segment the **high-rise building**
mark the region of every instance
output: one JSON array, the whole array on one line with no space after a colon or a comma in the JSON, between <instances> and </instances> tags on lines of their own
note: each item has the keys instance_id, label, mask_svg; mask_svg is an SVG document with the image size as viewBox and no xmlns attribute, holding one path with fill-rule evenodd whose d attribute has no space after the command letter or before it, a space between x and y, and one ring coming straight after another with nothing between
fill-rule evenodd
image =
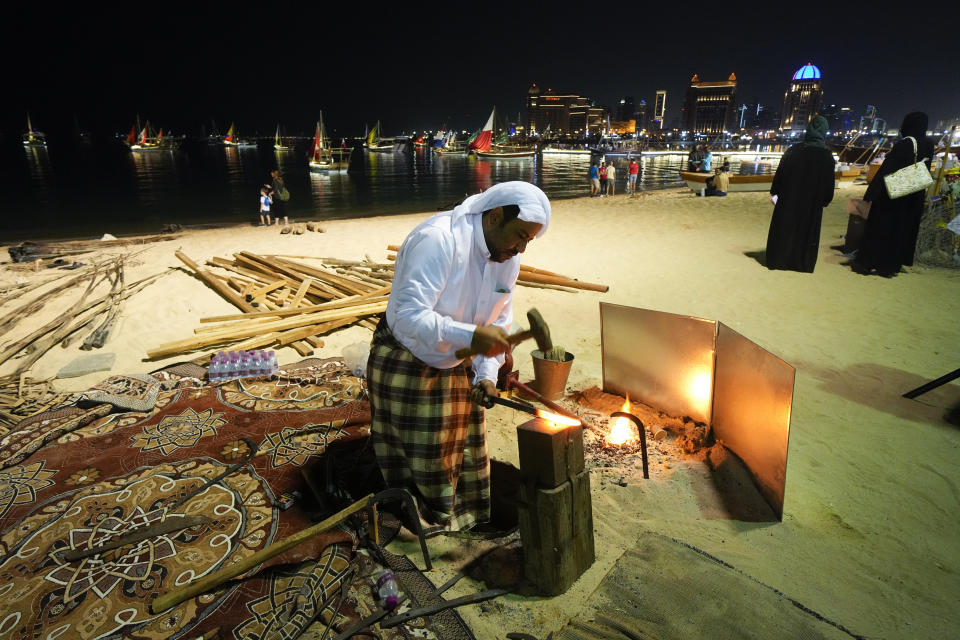
<instances>
[{"instance_id":1,"label":"high-rise building","mask_svg":"<svg viewBox=\"0 0 960 640\"><path fill-rule=\"evenodd\" d=\"M667 95L666 90L658 90L656 93L656 98L652 118L652 128L663 129L665 125L665 107Z\"/></svg>"},{"instance_id":2,"label":"high-rise building","mask_svg":"<svg viewBox=\"0 0 960 640\"><path fill-rule=\"evenodd\" d=\"M619 103L616 110L616 121L626 121L634 118L635 111L634 100L633 96L627 96L620 99Z\"/></svg>"},{"instance_id":3,"label":"high-rise building","mask_svg":"<svg viewBox=\"0 0 960 640\"><path fill-rule=\"evenodd\" d=\"M648 117L647 108L647 104L645 100L641 100L636 104L635 111L636 128L639 130L647 128Z\"/></svg>"},{"instance_id":4,"label":"high-rise building","mask_svg":"<svg viewBox=\"0 0 960 640\"><path fill-rule=\"evenodd\" d=\"M843 134L854 129L858 123L854 121L852 109L849 107L844 107L834 104L823 104L819 110L819 114L828 120L830 134Z\"/></svg>"},{"instance_id":5,"label":"high-rise building","mask_svg":"<svg viewBox=\"0 0 960 640\"><path fill-rule=\"evenodd\" d=\"M552 88L543 91L535 84L528 89L527 106L527 121L530 135L574 136L595 135L601 131L606 121L605 108L592 106L587 98L573 93L554 92Z\"/></svg>"},{"instance_id":6,"label":"high-rise building","mask_svg":"<svg viewBox=\"0 0 960 640\"><path fill-rule=\"evenodd\" d=\"M821 83L821 73L819 68L809 62L796 71L785 94L784 99L781 123L781 129L785 132L805 131L810 121L818 112L821 106L823 94Z\"/></svg>"},{"instance_id":7,"label":"high-rise building","mask_svg":"<svg viewBox=\"0 0 960 640\"><path fill-rule=\"evenodd\" d=\"M693 133L714 134L732 130L735 120L735 98L737 79L732 72L726 81L708 82L700 81L696 73L691 79L684 106L685 120L685 129Z\"/></svg>"}]
</instances>

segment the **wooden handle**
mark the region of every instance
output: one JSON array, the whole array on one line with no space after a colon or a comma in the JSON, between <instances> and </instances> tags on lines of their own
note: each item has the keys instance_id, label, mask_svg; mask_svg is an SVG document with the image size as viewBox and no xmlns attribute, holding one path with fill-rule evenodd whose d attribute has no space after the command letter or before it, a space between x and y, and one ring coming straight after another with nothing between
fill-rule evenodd
<instances>
[{"instance_id":1,"label":"wooden handle","mask_svg":"<svg viewBox=\"0 0 960 640\"><path fill-rule=\"evenodd\" d=\"M151 613L156 614L161 613L187 600L217 587L225 582L294 547L309 539L334 527L354 513L368 507L373 499L373 493L368 495L328 518L308 528L296 533L261 550L233 565L225 567L214 573L196 580L182 588L157 597L151 604Z\"/></svg>"},{"instance_id":2,"label":"wooden handle","mask_svg":"<svg viewBox=\"0 0 960 640\"><path fill-rule=\"evenodd\" d=\"M524 330L511 335L507 339L511 346L513 346L520 342L534 336L530 330ZM458 349L455 353L455 357L462 359L474 355L478 355L478 353L469 347Z\"/></svg>"}]
</instances>

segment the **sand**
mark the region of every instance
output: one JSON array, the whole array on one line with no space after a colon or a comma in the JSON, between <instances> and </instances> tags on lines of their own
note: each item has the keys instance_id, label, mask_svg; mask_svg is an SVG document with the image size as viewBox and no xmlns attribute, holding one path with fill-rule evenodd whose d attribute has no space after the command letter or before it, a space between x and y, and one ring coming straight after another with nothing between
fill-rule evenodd
<instances>
[{"instance_id":1,"label":"sand","mask_svg":"<svg viewBox=\"0 0 960 640\"><path fill-rule=\"evenodd\" d=\"M913 268L893 279L854 275L829 246L839 244L846 225L845 201L863 189L842 189L825 212L819 260L814 274L769 271L750 255L764 247L772 207L763 193L734 193L723 199L701 199L678 189L639 196L557 201L549 234L530 244L523 263L610 285L609 293L575 293L519 287L514 298L518 317L534 305L549 322L554 341L576 355L568 390L601 386L599 301L720 320L797 368L783 522L754 523L719 517L691 487L703 463L684 456L668 440L651 447L651 480L642 480L636 465L592 468L592 488L597 560L564 596L550 598L510 595L488 604L463 607L461 612L479 639L501 638L509 631L525 631L541 639L587 611L588 599L621 556L645 535L661 534L701 549L857 635L874 638L945 638L960 629L960 547L957 530L960 507L960 429L942 419L946 409L960 400L957 381L911 402L900 394L960 366L960 271ZM325 234L280 235L277 229L252 227L188 231L174 241L149 245L131 261L127 281L172 268L169 274L127 302L120 325L105 349L116 353L115 372L147 372L183 358L144 362L146 349L191 335L201 317L234 312L231 306L184 269L172 253L178 247L198 261L243 250L265 253L384 259L386 244L398 243L426 214L325 222ZM488 412L489 450L494 457L517 464L514 427L526 418L500 406ZM445 540L430 543L439 568L431 577L437 584L490 544ZM82 353L75 346L53 349L34 366L33 377L48 377ZM338 356L345 345L369 339L369 330L354 327L329 336L320 356ZM61 312L65 303L57 300L1 339L15 339ZM57 382L61 388L80 391L106 376L102 373ZM484 588L481 583L463 579L449 594L449 598ZM522 348L517 359L523 380L532 378L532 364ZM0 285L22 277L44 277L3 268ZM741 628L770 611L743 609ZM291 348L279 351L281 365L301 359ZM414 546L402 539L393 544L419 562ZM688 607L710 607L710 603L692 597Z\"/></svg>"}]
</instances>

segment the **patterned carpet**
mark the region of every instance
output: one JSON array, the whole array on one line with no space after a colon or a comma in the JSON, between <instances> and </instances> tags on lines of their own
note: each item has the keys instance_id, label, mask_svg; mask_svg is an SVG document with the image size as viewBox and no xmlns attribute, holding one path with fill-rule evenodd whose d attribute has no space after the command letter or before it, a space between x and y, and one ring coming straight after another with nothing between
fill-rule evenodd
<instances>
[{"instance_id":1,"label":"patterned carpet","mask_svg":"<svg viewBox=\"0 0 960 640\"><path fill-rule=\"evenodd\" d=\"M170 367L147 376L112 376L81 396L76 403L26 419L0 439L0 638L296 638L317 620L334 620L337 628L358 617L363 598L339 596L356 572L356 536L344 527L322 534L260 565L240 578L156 616L149 612L153 599L249 556L313 523L301 472L334 445L368 437L370 416L362 379L354 378L339 359L309 359L287 368L274 380L237 380L208 386L203 369L189 364ZM100 547L128 533L158 526L169 531L77 560L67 560L66 553ZM236 463L245 463L194 496L186 496ZM176 527L187 516L199 524ZM393 637L414 637L401 628Z\"/></svg>"}]
</instances>

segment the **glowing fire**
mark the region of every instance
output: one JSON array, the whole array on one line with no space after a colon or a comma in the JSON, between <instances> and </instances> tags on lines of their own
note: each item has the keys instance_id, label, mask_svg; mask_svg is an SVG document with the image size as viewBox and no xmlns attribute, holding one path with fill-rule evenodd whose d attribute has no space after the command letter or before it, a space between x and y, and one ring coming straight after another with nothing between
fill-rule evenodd
<instances>
[{"instance_id":1,"label":"glowing fire","mask_svg":"<svg viewBox=\"0 0 960 640\"><path fill-rule=\"evenodd\" d=\"M604 440L604 445L620 447L635 443L639 439L633 422L626 418L622 417L618 417L613 423L609 432ZM628 394L620 410L629 413L631 407Z\"/></svg>"},{"instance_id":2,"label":"glowing fire","mask_svg":"<svg viewBox=\"0 0 960 640\"><path fill-rule=\"evenodd\" d=\"M536 411L537 416L541 418L552 422L559 426L578 426L581 424L580 420L562 415L541 410Z\"/></svg>"}]
</instances>

